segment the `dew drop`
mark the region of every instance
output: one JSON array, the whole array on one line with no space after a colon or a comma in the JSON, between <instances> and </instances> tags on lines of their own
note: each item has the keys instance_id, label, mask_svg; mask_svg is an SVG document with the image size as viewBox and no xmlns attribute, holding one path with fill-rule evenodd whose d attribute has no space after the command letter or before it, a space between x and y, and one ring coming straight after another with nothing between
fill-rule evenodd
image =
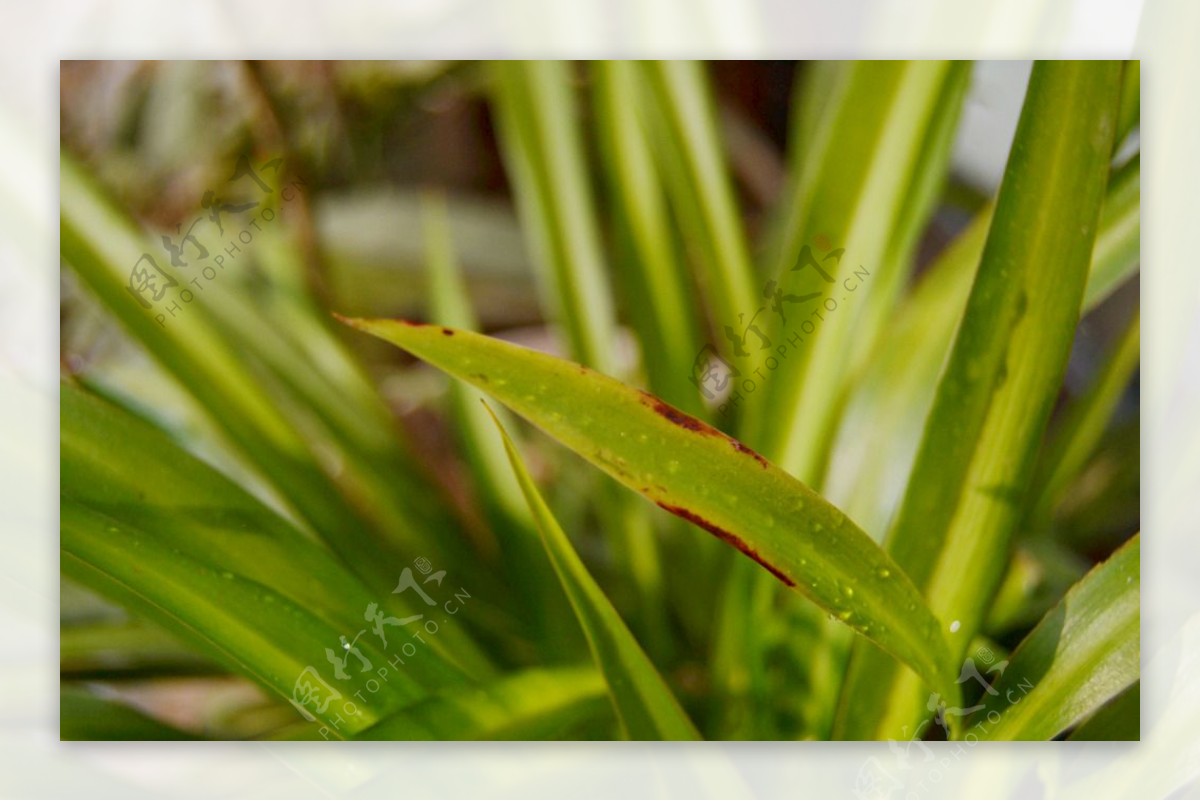
<instances>
[{"instance_id":1,"label":"dew drop","mask_svg":"<svg viewBox=\"0 0 1200 801\"><path fill-rule=\"evenodd\" d=\"M877 572L878 577L882 579L887 579L890 575L890 571L886 568L880 568Z\"/></svg>"},{"instance_id":2,"label":"dew drop","mask_svg":"<svg viewBox=\"0 0 1200 801\"><path fill-rule=\"evenodd\" d=\"M852 587L848 586L843 588L844 594L848 597L853 597L854 591Z\"/></svg>"},{"instance_id":3,"label":"dew drop","mask_svg":"<svg viewBox=\"0 0 1200 801\"><path fill-rule=\"evenodd\" d=\"M849 610L845 610L838 613L838 618L844 622L849 620L854 614Z\"/></svg>"},{"instance_id":4,"label":"dew drop","mask_svg":"<svg viewBox=\"0 0 1200 801\"><path fill-rule=\"evenodd\" d=\"M959 620L955 620L950 624L949 629L951 633L955 633L959 630L961 626L961 622Z\"/></svg>"}]
</instances>

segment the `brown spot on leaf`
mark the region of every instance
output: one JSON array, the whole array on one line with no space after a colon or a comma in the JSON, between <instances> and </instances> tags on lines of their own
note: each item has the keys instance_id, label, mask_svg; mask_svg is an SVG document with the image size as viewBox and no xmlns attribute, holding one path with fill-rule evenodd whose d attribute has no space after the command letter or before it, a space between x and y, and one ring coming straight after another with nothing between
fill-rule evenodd
<instances>
[{"instance_id":1,"label":"brown spot on leaf","mask_svg":"<svg viewBox=\"0 0 1200 801\"><path fill-rule=\"evenodd\" d=\"M787 586L794 587L796 583L776 567L765 560L752 548L738 536L717 526L701 516L685 508L660 501L656 501L657 505L669 512L703 528L736 548L761 565Z\"/></svg>"},{"instance_id":2,"label":"brown spot on leaf","mask_svg":"<svg viewBox=\"0 0 1200 801\"><path fill-rule=\"evenodd\" d=\"M449 328L443 327L441 330L442 334L446 336L453 336L455 332Z\"/></svg>"}]
</instances>

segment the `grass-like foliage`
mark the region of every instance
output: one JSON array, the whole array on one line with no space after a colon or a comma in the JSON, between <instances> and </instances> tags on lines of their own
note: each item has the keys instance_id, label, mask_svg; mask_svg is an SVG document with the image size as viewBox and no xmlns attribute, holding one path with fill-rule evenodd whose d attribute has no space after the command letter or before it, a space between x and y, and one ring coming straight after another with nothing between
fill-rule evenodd
<instances>
[{"instance_id":1,"label":"grass-like foliage","mask_svg":"<svg viewBox=\"0 0 1200 801\"><path fill-rule=\"evenodd\" d=\"M309 85L277 80L268 64L153 69L131 145L84 146L63 126L61 227L64 291L61 407L62 737L73 739L700 739L1136 738L1139 642L1137 397L1139 189L1137 64L1045 61L1034 65L1000 185L991 198L974 193L949 173L973 66L955 62L812 63L798 67L785 148L773 161L761 134L724 100L704 63L503 63L423 67L390 75L387 91L350 72ZM371 131L382 114L412 121L456 92L489 117L506 203L481 205L452 190L368 194L352 179L393 143ZM155 153L148 108L170 114L160 95L210 81L221 73L246 123L217 135L216 169L191 229L162 221L123 165ZM427 178L450 167L408 164Z\"/></svg>"}]
</instances>

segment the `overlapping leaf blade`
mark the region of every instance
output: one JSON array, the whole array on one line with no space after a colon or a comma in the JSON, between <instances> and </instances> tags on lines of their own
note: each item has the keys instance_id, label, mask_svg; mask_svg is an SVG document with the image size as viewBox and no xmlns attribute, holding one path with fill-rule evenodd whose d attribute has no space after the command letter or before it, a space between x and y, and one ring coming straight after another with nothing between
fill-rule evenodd
<instances>
[{"instance_id":1,"label":"overlapping leaf blade","mask_svg":"<svg viewBox=\"0 0 1200 801\"><path fill-rule=\"evenodd\" d=\"M981 739L1006 740L1049 740L1093 713L1139 679L1140 535L1136 535L1071 589L1016 649L1001 679L983 701L984 705L968 723Z\"/></svg>"},{"instance_id":2,"label":"overlapping leaf blade","mask_svg":"<svg viewBox=\"0 0 1200 801\"><path fill-rule=\"evenodd\" d=\"M493 420L500 431L510 463L539 530L543 545L589 643L598 667L605 677L617 713L628 737L640 740L659 740L698 739L698 734L652 663L586 568L540 494L519 453L497 417Z\"/></svg>"}]
</instances>

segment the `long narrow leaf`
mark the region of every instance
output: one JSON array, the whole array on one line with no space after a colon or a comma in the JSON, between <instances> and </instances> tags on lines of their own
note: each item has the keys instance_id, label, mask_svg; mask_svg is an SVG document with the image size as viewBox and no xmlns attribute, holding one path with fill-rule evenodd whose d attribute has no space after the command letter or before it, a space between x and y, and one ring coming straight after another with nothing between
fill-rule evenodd
<instances>
[{"instance_id":1,"label":"long narrow leaf","mask_svg":"<svg viewBox=\"0 0 1200 801\"><path fill-rule=\"evenodd\" d=\"M600 62L595 67L597 119L601 127L601 153L612 181L618 229L628 239L632 258L618 260L618 273L626 278L624 294L632 321L641 341L643 358L651 389L672 404L696 416L704 414L699 392L689 379L699 342L694 307L688 291L688 277L671 227L664 189L646 129L646 101L637 66L628 62Z\"/></svg>"},{"instance_id":2,"label":"long narrow leaf","mask_svg":"<svg viewBox=\"0 0 1200 801\"><path fill-rule=\"evenodd\" d=\"M703 64L687 61L646 62L642 67L654 101L651 107L660 112L651 118L657 122L656 151L667 173L671 197L686 238L695 244L700 287L718 329L725 325L736 326L740 314L752 315L755 307L754 275L748 247L718 133L713 97Z\"/></svg>"},{"instance_id":3,"label":"long narrow leaf","mask_svg":"<svg viewBox=\"0 0 1200 801\"><path fill-rule=\"evenodd\" d=\"M230 292L225 307L213 300L224 286L220 279L209 282L210 290L187 289L192 303L185 306L168 294L156 310L144 309L130 292L131 270L145 252L153 249L125 215L115 208L80 166L64 154L61 160L62 189L61 234L63 257L127 331L198 401L232 446L274 486L292 508L355 568L382 582L377 555L390 534L430 557L453 552L457 538L443 536L448 522L431 527L396 501L404 497L425 499L430 493L422 481L410 492L404 491L418 475L406 470L404 457L385 443L394 443L381 403L357 403L365 396L360 385L351 380L333 382L344 392L343 403L355 405L357 426L345 426L346 410L334 410L333 394L305 374L328 366L330 359L314 359L319 341L330 347L327 331L323 339L309 338L309 352L300 356L274 332L255 327L255 308ZM327 467L340 461L319 449L336 441L335 449L350 446L338 480ZM165 310L172 304L186 310L168 320ZM363 459L355 444L384 457ZM323 421L337 433L316 435ZM380 492L387 475L393 483L387 496ZM291 387L273 394L271 388ZM353 480L367 475L365 484Z\"/></svg>"},{"instance_id":4,"label":"long narrow leaf","mask_svg":"<svg viewBox=\"0 0 1200 801\"><path fill-rule=\"evenodd\" d=\"M1018 646L1001 678L968 724L982 740L1049 740L1080 721L1139 679L1140 535L1136 536L1081 580Z\"/></svg>"},{"instance_id":5,"label":"long narrow leaf","mask_svg":"<svg viewBox=\"0 0 1200 801\"><path fill-rule=\"evenodd\" d=\"M349 324L399 346L489 394L625 484L677 515L689 520L743 551L782 581L910 665L937 691L953 694L956 690L939 626L905 575L856 525L817 494L740 443L650 395L572 363L469 332L397 321L345 320Z\"/></svg>"},{"instance_id":6,"label":"long narrow leaf","mask_svg":"<svg viewBox=\"0 0 1200 801\"><path fill-rule=\"evenodd\" d=\"M1134 313L1108 355L1094 383L1078 401L1066 410L1063 423L1056 435L1048 444L1034 485L1037 489L1030 513L1034 520L1045 519L1070 481L1076 478L1096 448L1139 362L1140 344L1140 313Z\"/></svg>"},{"instance_id":7,"label":"long narrow leaf","mask_svg":"<svg viewBox=\"0 0 1200 801\"><path fill-rule=\"evenodd\" d=\"M542 543L587 638L597 665L607 682L616 712L629 738L641 740L698 739L698 734L652 663L589 573L539 492L520 455L497 417L493 419L501 434L509 460L541 534Z\"/></svg>"}]
</instances>

